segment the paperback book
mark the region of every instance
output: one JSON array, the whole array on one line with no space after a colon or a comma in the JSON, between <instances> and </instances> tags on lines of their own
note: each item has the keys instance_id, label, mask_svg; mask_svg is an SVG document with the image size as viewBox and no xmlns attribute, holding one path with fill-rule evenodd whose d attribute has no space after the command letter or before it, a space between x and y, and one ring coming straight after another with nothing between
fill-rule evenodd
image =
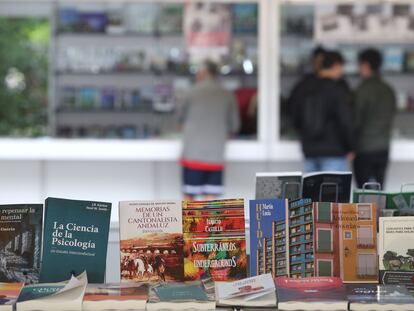
<instances>
[{"instance_id":1,"label":"paperback book","mask_svg":"<svg viewBox=\"0 0 414 311\"><path fill-rule=\"evenodd\" d=\"M250 276L253 276L268 273L272 273L276 276L282 276L286 275L286 245L287 241L286 236L286 224L287 200L279 199L271 200L251 200L249 204L250 216Z\"/></svg>"},{"instance_id":2,"label":"paperback book","mask_svg":"<svg viewBox=\"0 0 414 311\"><path fill-rule=\"evenodd\" d=\"M72 275L78 275L84 271L87 271L89 280L94 283L103 283L105 280L106 262L109 230L111 213L111 203L90 201L73 200L54 198L47 198L45 206L45 219L43 253L42 266L40 276L40 282L44 283L59 282L66 280Z\"/></svg>"},{"instance_id":3,"label":"paperback book","mask_svg":"<svg viewBox=\"0 0 414 311\"><path fill-rule=\"evenodd\" d=\"M272 172L270 173L256 173L256 194L255 199L297 199L301 197L302 172Z\"/></svg>"},{"instance_id":4,"label":"paperback book","mask_svg":"<svg viewBox=\"0 0 414 311\"><path fill-rule=\"evenodd\" d=\"M414 298L410 293L405 286L396 285L392 285L356 284L354 285L346 285L347 296L350 304L349 310L354 311L369 311L406 310L412 310L414 303Z\"/></svg>"},{"instance_id":5,"label":"paperback book","mask_svg":"<svg viewBox=\"0 0 414 311\"><path fill-rule=\"evenodd\" d=\"M83 301L82 307L83 311L97 311L106 309L115 310L145 310L146 302L148 298L148 287L146 284L112 283L106 284L90 284L87 286Z\"/></svg>"},{"instance_id":6,"label":"paperback book","mask_svg":"<svg viewBox=\"0 0 414 311\"><path fill-rule=\"evenodd\" d=\"M44 283L25 286L22 290L17 300L16 307L16 311L31 311L33 310L54 311L58 310L63 311L82 311L82 302L88 281L86 272L84 272L77 277L72 276L70 280L58 283Z\"/></svg>"},{"instance_id":7,"label":"paperback book","mask_svg":"<svg viewBox=\"0 0 414 311\"><path fill-rule=\"evenodd\" d=\"M302 191L302 198L310 198L314 202L325 202L348 203L350 202L352 182L352 172L336 172L322 172L310 173L303 176Z\"/></svg>"},{"instance_id":8,"label":"paperback book","mask_svg":"<svg viewBox=\"0 0 414 311\"><path fill-rule=\"evenodd\" d=\"M303 278L291 278L281 277L275 279L276 288L278 299L278 310L344 310L342 311L348 310L348 302L345 289L340 278L319 277Z\"/></svg>"},{"instance_id":9,"label":"paperback book","mask_svg":"<svg viewBox=\"0 0 414 311\"><path fill-rule=\"evenodd\" d=\"M199 201L183 202L184 242L184 276L185 280L195 280L212 277L214 281L228 281L241 279L247 277L247 265L246 244L244 218L244 199L230 199L228 200Z\"/></svg>"},{"instance_id":10,"label":"paperback book","mask_svg":"<svg viewBox=\"0 0 414 311\"><path fill-rule=\"evenodd\" d=\"M239 308L242 307L276 307L277 303L276 292L272 274L261 274L263 275L256 276L233 282L215 282L216 301L218 306Z\"/></svg>"},{"instance_id":11,"label":"paperback book","mask_svg":"<svg viewBox=\"0 0 414 311\"><path fill-rule=\"evenodd\" d=\"M340 277L346 283L377 283L378 279L377 254L377 233L376 210L375 205L367 203L352 204L322 203L314 203L314 253L315 275L321 277Z\"/></svg>"},{"instance_id":12,"label":"paperback book","mask_svg":"<svg viewBox=\"0 0 414 311\"><path fill-rule=\"evenodd\" d=\"M149 283L161 281L183 281L183 238L181 201L125 201L119 203L120 239L120 248L121 282L144 282Z\"/></svg>"},{"instance_id":13,"label":"paperback book","mask_svg":"<svg viewBox=\"0 0 414 311\"><path fill-rule=\"evenodd\" d=\"M155 310L215 310L214 287L213 283L211 279L207 279L204 281L198 281L179 283L162 283L150 286L148 302L146 306L147 311Z\"/></svg>"},{"instance_id":14,"label":"paperback book","mask_svg":"<svg viewBox=\"0 0 414 311\"><path fill-rule=\"evenodd\" d=\"M18 205L0 205L0 282L14 283L22 282L28 284L37 283L39 279L42 240L42 229L43 205L39 204L20 204Z\"/></svg>"},{"instance_id":15,"label":"paperback book","mask_svg":"<svg viewBox=\"0 0 414 311\"><path fill-rule=\"evenodd\" d=\"M378 245L379 249L379 261L380 283L382 284L397 285L405 285L410 291L414 291L414 217L382 217L379 221L379 241Z\"/></svg>"},{"instance_id":16,"label":"paperback book","mask_svg":"<svg viewBox=\"0 0 414 311\"><path fill-rule=\"evenodd\" d=\"M0 283L0 311L13 311L14 309L15 304L19 295L21 291L24 286L24 283Z\"/></svg>"}]
</instances>

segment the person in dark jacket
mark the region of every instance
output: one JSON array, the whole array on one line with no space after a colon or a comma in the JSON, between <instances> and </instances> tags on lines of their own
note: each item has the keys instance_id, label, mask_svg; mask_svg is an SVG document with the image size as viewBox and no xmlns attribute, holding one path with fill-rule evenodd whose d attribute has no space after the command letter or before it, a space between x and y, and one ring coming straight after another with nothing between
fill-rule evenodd
<instances>
[{"instance_id":1,"label":"person in dark jacket","mask_svg":"<svg viewBox=\"0 0 414 311\"><path fill-rule=\"evenodd\" d=\"M316 171L343 171L348 170L348 159L352 158L353 144L352 111L352 96L342 82L344 61L342 56L338 52L332 51L324 52L322 67L319 71L314 79L310 80L297 89L296 94L292 99L290 103L292 107L293 120L295 127L299 134L305 159L305 170L309 172Z\"/></svg>"},{"instance_id":2,"label":"person in dark jacket","mask_svg":"<svg viewBox=\"0 0 414 311\"><path fill-rule=\"evenodd\" d=\"M396 111L396 99L392 87L381 78L380 71L382 60L381 54L376 49L368 49L361 52L359 56L359 70L362 81L356 90L354 101L354 120L356 143L356 156L354 162L354 170L357 183L360 188L367 182L376 182L383 185L387 166L389 159L389 148L393 121Z\"/></svg>"}]
</instances>

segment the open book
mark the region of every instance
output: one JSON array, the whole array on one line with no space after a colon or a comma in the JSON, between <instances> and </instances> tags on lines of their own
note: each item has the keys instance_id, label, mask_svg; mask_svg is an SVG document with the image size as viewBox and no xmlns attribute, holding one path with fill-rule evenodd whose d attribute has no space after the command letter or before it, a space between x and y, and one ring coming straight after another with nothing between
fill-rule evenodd
<instances>
[{"instance_id":1,"label":"open book","mask_svg":"<svg viewBox=\"0 0 414 311\"><path fill-rule=\"evenodd\" d=\"M77 277L72 276L71 279L65 282L55 283L47 283L30 285L23 288L17 300L16 309L18 311L40 310L47 311L73 311L82 310L82 303L87 284L87 275L85 271Z\"/></svg>"}]
</instances>

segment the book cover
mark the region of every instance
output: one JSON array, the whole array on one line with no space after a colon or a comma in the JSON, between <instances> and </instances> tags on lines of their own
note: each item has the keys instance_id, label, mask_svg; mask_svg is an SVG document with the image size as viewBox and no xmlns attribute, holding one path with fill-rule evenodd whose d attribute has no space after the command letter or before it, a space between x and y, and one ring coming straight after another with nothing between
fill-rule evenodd
<instances>
[{"instance_id":1,"label":"book cover","mask_svg":"<svg viewBox=\"0 0 414 311\"><path fill-rule=\"evenodd\" d=\"M253 34L257 33L258 22L258 7L256 3L239 3L232 5L233 29L233 33L246 34Z\"/></svg>"},{"instance_id":2,"label":"book cover","mask_svg":"<svg viewBox=\"0 0 414 311\"><path fill-rule=\"evenodd\" d=\"M260 275L266 273L273 273L274 276L281 275L286 275L286 245L287 241L286 236L286 224L287 200L279 199L271 200L253 200L249 201L250 225L250 276Z\"/></svg>"},{"instance_id":3,"label":"book cover","mask_svg":"<svg viewBox=\"0 0 414 311\"><path fill-rule=\"evenodd\" d=\"M377 283L378 279L377 254L377 234L376 209L375 205L367 203L350 204L320 203L314 203L314 244L315 248L314 255L315 275L321 277L340 277L346 283Z\"/></svg>"},{"instance_id":4,"label":"book cover","mask_svg":"<svg viewBox=\"0 0 414 311\"><path fill-rule=\"evenodd\" d=\"M28 284L37 283L39 279L41 252L42 243L43 205L39 204L19 204L17 205L0 205L0 282L22 282Z\"/></svg>"},{"instance_id":5,"label":"book cover","mask_svg":"<svg viewBox=\"0 0 414 311\"><path fill-rule=\"evenodd\" d=\"M211 283L211 279L204 281L183 282L179 283L175 282L154 284L150 288L148 302L146 305L146 310L211 310L215 310L214 289L211 290L207 288L207 284Z\"/></svg>"},{"instance_id":6,"label":"book cover","mask_svg":"<svg viewBox=\"0 0 414 311\"><path fill-rule=\"evenodd\" d=\"M282 277L274 279L278 298L278 310L348 310L348 302L345 289L340 278L319 277L303 278L293 278Z\"/></svg>"},{"instance_id":7,"label":"book cover","mask_svg":"<svg viewBox=\"0 0 414 311\"><path fill-rule=\"evenodd\" d=\"M12 311L17 299L21 291L24 286L24 283L0 283L0 310L8 310Z\"/></svg>"},{"instance_id":8,"label":"book cover","mask_svg":"<svg viewBox=\"0 0 414 311\"><path fill-rule=\"evenodd\" d=\"M148 286L145 284L136 283L138 284L122 283L108 283L104 284L88 284L84 297L84 301L102 301L117 300L121 301L126 300L141 300L146 301L148 296Z\"/></svg>"},{"instance_id":9,"label":"book cover","mask_svg":"<svg viewBox=\"0 0 414 311\"><path fill-rule=\"evenodd\" d=\"M246 277L247 271L247 265L246 244L244 220L244 199L228 199L226 200L198 201L183 202L184 244L184 274L185 280L196 280L207 277L211 277L215 281L227 281L240 279ZM205 220L200 221L201 226L201 230L198 230L198 226L194 221L195 216L203 216ZM231 224L229 220L233 218L234 222Z\"/></svg>"},{"instance_id":10,"label":"book cover","mask_svg":"<svg viewBox=\"0 0 414 311\"><path fill-rule=\"evenodd\" d=\"M182 30L183 24L183 5L179 4L172 4L162 3L160 9L157 27L159 32L164 35L173 34L181 34L183 29Z\"/></svg>"},{"instance_id":11,"label":"book cover","mask_svg":"<svg viewBox=\"0 0 414 311\"><path fill-rule=\"evenodd\" d=\"M121 268L121 282L135 282L182 281L183 277L183 239L181 202L177 201L127 201L119 203L120 234Z\"/></svg>"},{"instance_id":12,"label":"book cover","mask_svg":"<svg viewBox=\"0 0 414 311\"><path fill-rule=\"evenodd\" d=\"M286 275L290 277L314 277L314 246L313 235L314 231L312 201L309 199L298 199L289 202L288 209L286 236L286 249L284 253L286 257Z\"/></svg>"},{"instance_id":13,"label":"book cover","mask_svg":"<svg viewBox=\"0 0 414 311\"><path fill-rule=\"evenodd\" d=\"M148 292L149 288L146 284L136 283L137 284L129 283L109 283L105 284L88 284L84 297L82 308L84 311L93 310L103 310L103 309L120 310L145 309L145 305L148 298Z\"/></svg>"},{"instance_id":14,"label":"book cover","mask_svg":"<svg viewBox=\"0 0 414 311\"><path fill-rule=\"evenodd\" d=\"M348 284L346 286L347 296L350 303L350 310L394 310L398 309L403 310L409 310L402 305L412 307L414 303L414 298L404 285L385 285L363 284Z\"/></svg>"},{"instance_id":15,"label":"book cover","mask_svg":"<svg viewBox=\"0 0 414 311\"><path fill-rule=\"evenodd\" d=\"M302 189L302 198L310 198L314 202L325 202L350 203L352 182L352 172L333 172L320 172L310 173L303 176Z\"/></svg>"},{"instance_id":16,"label":"book cover","mask_svg":"<svg viewBox=\"0 0 414 311\"><path fill-rule=\"evenodd\" d=\"M252 299L257 298L270 292L275 292L275 287L272 275L270 274L262 274L262 275L251 277L233 282L216 282L215 284L216 300L224 300L242 296L250 296Z\"/></svg>"},{"instance_id":17,"label":"book cover","mask_svg":"<svg viewBox=\"0 0 414 311\"><path fill-rule=\"evenodd\" d=\"M90 201L73 200L54 198L47 198L45 206L45 219L43 253L42 266L40 276L40 281L44 283L59 282L67 279L72 275L77 275L87 270L89 280L94 283L103 283L105 279L106 263L108 240L111 212L111 203Z\"/></svg>"},{"instance_id":18,"label":"book cover","mask_svg":"<svg viewBox=\"0 0 414 311\"><path fill-rule=\"evenodd\" d=\"M406 285L410 291L414 291L414 217L410 216L405 217L384 217L380 218L379 227L379 241L378 245L379 249L379 259L380 281L381 284L397 285Z\"/></svg>"},{"instance_id":19,"label":"book cover","mask_svg":"<svg viewBox=\"0 0 414 311\"><path fill-rule=\"evenodd\" d=\"M275 173L256 173L256 192L255 199L291 199L289 200L301 198L302 172L277 172Z\"/></svg>"},{"instance_id":20,"label":"book cover","mask_svg":"<svg viewBox=\"0 0 414 311\"><path fill-rule=\"evenodd\" d=\"M82 272L78 277L73 276L68 280L57 283L46 283L29 285L24 287L21 291L16 303L16 310L19 311L46 310L52 310L73 311L82 310L82 301L88 281L86 272Z\"/></svg>"}]
</instances>

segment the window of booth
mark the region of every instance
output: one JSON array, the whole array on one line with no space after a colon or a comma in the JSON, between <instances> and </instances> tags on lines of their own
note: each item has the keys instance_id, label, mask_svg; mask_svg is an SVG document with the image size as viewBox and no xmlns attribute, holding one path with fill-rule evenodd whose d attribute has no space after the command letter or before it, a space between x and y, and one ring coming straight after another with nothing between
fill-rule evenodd
<instances>
[{"instance_id":1,"label":"window of booth","mask_svg":"<svg viewBox=\"0 0 414 311\"><path fill-rule=\"evenodd\" d=\"M176 1L140 1L121 3L114 1L91 3L58 3L54 10L55 26L53 39L54 43L53 56L54 80L51 128L54 136L69 138L171 138L178 137L176 114L183 96L192 86L198 63L206 59L213 60L219 65L220 79L223 86L235 94L243 124L236 138L256 139L257 130L258 56L258 2L238 2L184 2Z\"/></svg>"},{"instance_id":2,"label":"window of booth","mask_svg":"<svg viewBox=\"0 0 414 311\"><path fill-rule=\"evenodd\" d=\"M312 72L311 53L317 47L339 50L345 59L345 79L352 90L361 82L358 75L358 53L365 48L372 47L377 49L382 53L383 59L382 74L384 78L393 88L396 95L398 111L394 123L393 138L414 139L414 93L412 89L412 83L414 76L414 4L409 1L361 1L355 2L333 1L329 3L320 1L311 2L300 1L284 1L279 7L280 21L280 52L279 56L280 72L280 121L279 131L282 140L297 140L297 135L292 124L288 99L294 87L302 77Z\"/></svg>"},{"instance_id":3,"label":"window of booth","mask_svg":"<svg viewBox=\"0 0 414 311\"><path fill-rule=\"evenodd\" d=\"M48 84L48 72L49 20L39 17L6 16L1 14L0 19L0 136L19 137L35 137L47 135Z\"/></svg>"}]
</instances>

